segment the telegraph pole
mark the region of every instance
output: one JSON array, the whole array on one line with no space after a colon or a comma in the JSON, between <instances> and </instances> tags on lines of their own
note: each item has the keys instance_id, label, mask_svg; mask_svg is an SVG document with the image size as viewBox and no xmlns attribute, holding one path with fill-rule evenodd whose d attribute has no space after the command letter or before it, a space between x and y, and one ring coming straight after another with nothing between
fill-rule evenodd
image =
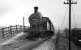
<instances>
[{"instance_id":1,"label":"telegraph pole","mask_svg":"<svg viewBox=\"0 0 81 50\"><path fill-rule=\"evenodd\" d=\"M66 0L68 1L63 3L66 4L70 5L69 6L69 50L71 50L71 41L70 43L71 39L71 5L73 4L77 4L77 2L73 2L73 0Z\"/></svg>"}]
</instances>

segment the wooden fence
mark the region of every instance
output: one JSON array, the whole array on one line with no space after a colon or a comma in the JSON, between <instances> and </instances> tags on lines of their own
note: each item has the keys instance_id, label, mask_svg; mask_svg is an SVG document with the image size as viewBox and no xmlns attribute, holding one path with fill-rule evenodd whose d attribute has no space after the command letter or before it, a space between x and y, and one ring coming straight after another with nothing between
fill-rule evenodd
<instances>
[{"instance_id":1,"label":"wooden fence","mask_svg":"<svg viewBox=\"0 0 81 50\"><path fill-rule=\"evenodd\" d=\"M17 25L13 26L11 26L3 28L0 29L1 33L0 31L1 35L1 36L4 40L5 37L6 39L10 38L14 36L20 32L22 32L26 27L27 29L27 26Z\"/></svg>"}]
</instances>

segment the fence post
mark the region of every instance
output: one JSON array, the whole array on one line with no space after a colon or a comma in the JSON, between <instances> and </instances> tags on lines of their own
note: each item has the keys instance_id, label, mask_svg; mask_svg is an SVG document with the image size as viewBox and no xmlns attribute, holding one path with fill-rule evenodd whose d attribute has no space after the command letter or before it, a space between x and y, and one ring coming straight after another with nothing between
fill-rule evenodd
<instances>
[{"instance_id":1,"label":"fence post","mask_svg":"<svg viewBox=\"0 0 81 50\"><path fill-rule=\"evenodd\" d=\"M4 28L2 28L2 38L4 38Z\"/></svg>"},{"instance_id":2,"label":"fence post","mask_svg":"<svg viewBox=\"0 0 81 50\"><path fill-rule=\"evenodd\" d=\"M24 25L23 32L25 30L25 26Z\"/></svg>"},{"instance_id":3,"label":"fence post","mask_svg":"<svg viewBox=\"0 0 81 50\"><path fill-rule=\"evenodd\" d=\"M16 24L16 33L18 32L17 28L18 29Z\"/></svg>"},{"instance_id":4,"label":"fence post","mask_svg":"<svg viewBox=\"0 0 81 50\"><path fill-rule=\"evenodd\" d=\"M10 34L12 38L12 31L11 27L13 26L10 26Z\"/></svg>"},{"instance_id":5,"label":"fence post","mask_svg":"<svg viewBox=\"0 0 81 50\"><path fill-rule=\"evenodd\" d=\"M20 24L19 31L19 32L23 30L23 26L21 25Z\"/></svg>"}]
</instances>

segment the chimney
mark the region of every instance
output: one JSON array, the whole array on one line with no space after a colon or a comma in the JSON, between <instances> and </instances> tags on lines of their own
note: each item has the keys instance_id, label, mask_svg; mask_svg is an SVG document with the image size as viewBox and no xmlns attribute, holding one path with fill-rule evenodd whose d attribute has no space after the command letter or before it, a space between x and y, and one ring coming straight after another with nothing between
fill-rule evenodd
<instances>
[{"instance_id":1,"label":"chimney","mask_svg":"<svg viewBox=\"0 0 81 50\"><path fill-rule=\"evenodd\" d=\"M34 7L34 13L37 13L38 11L38 7L36 7L38 6Z\"/></svg>"}]
</instances>

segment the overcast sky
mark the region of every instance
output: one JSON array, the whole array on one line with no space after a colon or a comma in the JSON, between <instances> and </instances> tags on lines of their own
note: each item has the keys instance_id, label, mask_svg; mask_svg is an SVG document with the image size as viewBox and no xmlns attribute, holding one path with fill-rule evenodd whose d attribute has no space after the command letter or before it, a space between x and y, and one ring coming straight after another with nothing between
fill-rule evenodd
<instances>
[{"instance_id":1,"label":"overcast sky","mask_svg":"<svg viewBox=\"0 0 81 50\"><path fill-rule=\"evenodd\" d=\"M34 6L38 6L39 8L39 12L41 12L43 16L48 17L50 18L52 22L56 29L61 28L69 27L68 26L68 5L65 5L63 2L67 0L0 0L0 26L4 26L17 25L15 24L20 25L22 25L22 18L25 17L25 25L29 25L27 17L28 19L29 15L33 13L33 8ZM81 0L77 0L77 2L77 4L73 5L72 8L72 27L81 27L81 22L80 24L81 20ZM76 0L72 0L75 2Z\"/></svg>"}]
</instances>

